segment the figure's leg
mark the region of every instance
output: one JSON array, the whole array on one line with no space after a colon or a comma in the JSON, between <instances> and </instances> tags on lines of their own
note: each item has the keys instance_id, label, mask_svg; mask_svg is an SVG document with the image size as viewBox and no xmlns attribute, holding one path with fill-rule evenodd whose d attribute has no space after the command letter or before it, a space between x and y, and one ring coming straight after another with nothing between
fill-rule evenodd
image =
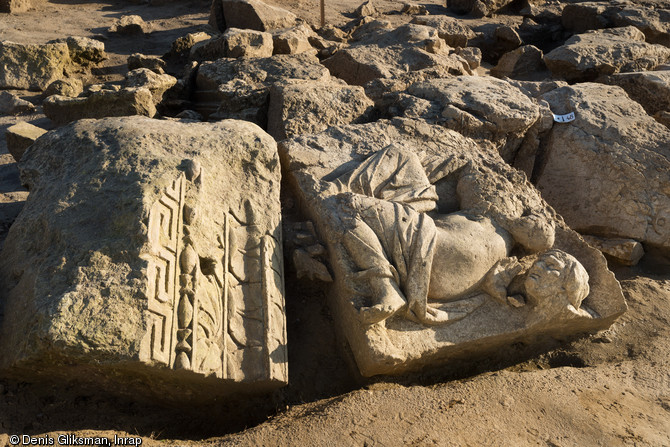
<instances>
[{"instance_id":1,"label":"figure's leg","mask_svg":"<svg viewBox=\"0 0 670 447\"><path fill-rule=\"evenodd\" d=\"M357 220L355 227L346 233L343 240L346 249L357 270L351 274L350 279L354 282L356 290L372 298L372 305L360 308L359 313L364 323L371 324L382 321L392 316L407 304L398 286L398 277L395 269L384 256L384 251L376 234L364 222Z\"/></svg>"}]
</instances>

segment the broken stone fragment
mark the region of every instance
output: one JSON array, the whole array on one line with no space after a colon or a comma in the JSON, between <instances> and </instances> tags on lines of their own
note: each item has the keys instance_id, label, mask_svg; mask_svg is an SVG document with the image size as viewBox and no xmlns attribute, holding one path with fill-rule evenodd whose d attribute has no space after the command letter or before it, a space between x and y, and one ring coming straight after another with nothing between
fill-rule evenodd
<instances>
[{"instance_id":1,"label":"broken stone fragment","mask_svg":"<svg viewBox=\"0 0 670 447\"><path fill-rule=\"evenodd\" d=\"M6 129L5 136L9 153L11 154L15 161L19 162L21 159L26 149L38 138L47 132L47 131L31 124L26 122L20 122Z\"/></svg>"},{"instance_id":2,"label":"broken stone fragment","mask_svg":"<svg viewBox=\"0 0 670 447\"><path fill-rule=\"evenodd\" d=\"M315 50L310 42L315 39L319 40L319 36L313 31L311 27L303 23L296 27L282 30L273 31L272 35L273 37L274 54L297 54L307 52L314 52ZM325 49L324 45L319 49Z\"/></svg>"},{"instance_id":3,"label":"broken stone fragment","mask_svg":"<svg viewBox=\"0 0 670 447\"><path fill-rule=\"evenodd\" d=\"M141 35L151 33L151 26L147 23L138 15L124 15L115 21L110 27L108 31L111 33L116 33L124 35Z\"/></svg>"},{"instance_id":4,"label":"broken stone fragment","mask_svg":"<svg viewBox=\"0 0 670 447\"><path fill-rule=\"evenodd\" d=\"M161 102L165 93L177 84L177 79L167 74L157 74L147 68L138 68L127 73L125 86L131 88L146 88L152 93L154 105L158 105Z\"/></svg>"},{"instance_id":5,"label":"broken stone fragment","mask_svg":"<svg viewBox=\"0 0 670 447\"><path fill-rule=\"evenodd\" d=\"M609 21L605 14L608 8L608 3L602 2L584 2L582 3L567 3L564 8L562 14L562 24L565 28L578 34L584 33L590 30L594 30L608 27Z\"/></svg>"},{"instance_id":6,"label":"broken stone fragment","mask_svg":"<svg viewBox=\"0 0 670 447\"><path fill-rule=\"evenodd\" d=\"M466 47L464 48L457 48L455 53L463 58L467 62L470 69L474 71L476 69L481 65L482 57L482 53L480 49L476 47Z\"/></svg>"},{"instance_id":7,"label":"broken stone fragment","mask_svg":"<svg viewBox=\"0 0 670 447\"><path fill-rule=\"evenodd\" d=\"M583 237L587 243L605 254L608 259L612 259L617 263L629 266L635 266L644 255L644 248L640 242L630 239L617 239L601 238L587 235Z\"/></svg>"},{"instance_id":8,"label":"broken stone fragment","mask_svg":"<svg viewBox=\"0 0 670 447\"><path fill-rule=\"evenodd\" d=\"M253 30L240 29L229 27L223 35L226 57L234 58L243 57L270 57L273 53L273 38L270 33Z\"/></svg>"},{"instance_id":9,"label":"broken stone fragment","mask_svg":"<svg viewBox=\"0 0 670 447\"><path fill-rule=\"evenodd\" d=\"M44 114L58 125L86 118L98 118L119 116L142 115L153 117L156 113L152 92L147 88L133 88L114 90L100 90L91 92L88 96L72 98L56 95L46 98L43 104Z\"/></svg>"},{"instance_id":10,"label":"broken stone fragment","mask_svg":"<svg viewBox=\"0 0 670 447\"><path fill-rule=\"evenodd\" d=\"M22 158L22 176L31 196L9 232L0 261L3 314L0 323L0 367L4 377L19 377L24 381L38 381L40 377L78 379L106 391L182 403L198 400L212 400L226 394L246 392L264 393L285 385L288 380L285 330L280 201L280 167L274 139L249 122L187 123L130 117L80 121L53 131L36 141Z\"/></svg>"},{"instance_id":11,"label":"broken stone fragment","mask_svg":"<svg viewBox=\"0 0 670 447\"><path fill-rule=\"evenodd\" d=\"M514 356L514 344L520 342L539 348L551 337L569 337L606 328L627 309L621 287L607 267L604 257L567 227L524 176L504 162L490 145L480 144L453 131L418 120L397 119L366 124L332 127L321 133L293 138L278 143L287 177L328 255L327 261L333 282L324 284L335 324L343 335L362 375L399 374L430 368L448 367L449 363ZM309 262L309 253L303 249L294 258L307 274L316 277L318 266ZM518 257L509 257L514 246Z\"/></svg>"},{"instance_id":12,"label":"broken stone fragment","mask_svg":"<svg viewBox=\"0 0 670 447\"><path fill-rule=\"evenodd\" d=\"M346 42L348 38L348 34L341 29L336 27L331 24L325 24L327 25L317 30L318 34L324 39L335 42Z\"/></svg>"},{"instance_id":13,"label":"broken stone fragment","mask_svg":"<svg viewBox=\"0 0 670 447\"><path fill-rule=\"evenodd\" d=\"M215 28L222 32L229 28L249 29L260 31L268 31L279 29L292 27L296 24L297 16L294 14L284 9L264 3L259 0L213 0L210 13L209 24Z\"/></svg>"},{"instance_id":14,"label":"broken stone fragment","mask_svg":"<svg viewBox=\"0 0 670 447\"><path fill-rule=\"evenodd\" d=\"M226 57L226 39L222 34L196 43L191 48L189 54L189 59L196 61L212 61Z\"/></svg>"},{"instance_id":15,"label":"broken stone fragment","mask_svg":"<svg viewBox=\"0 0 670 447\"><path fill-rule=\"evenodd\" d=\"M358 8L354 12L355 17L360 17L373 16L377 14L378 12L376 7L372 0L368 0L359 5Z\"/></svg>"},{"instance_id":16,"label":"broken stone fragment","mask_svg":"<svg viewBox=\"0 0 670 447\"><path fill-rule=\"evenodd\" d=\"M401 13L411 15L429 15L428 11L424 5L413 3L404 3L401 9Z\"/></svg>"},{"instance_id":17,"label":"broken stone fragment","mask_svg":"<svg viewBox=\"0 0 670 447\"><path fill-rule=\"evenodd\" d=\"M157 56L150 56L144 55L140 53L134 53L128 57L127 61L128 69L132 70L140 68L144 68L149 69L154 72L160 75L165 73L165 70L167 66L166 62L161 58Z\"/></svg>"},{"instance_id":18,"label":"broken stone fragment","mask_svg":"<svg viewBox=\"0 0 670 447\"><path fill-rule=\"evenodd\" d=\"M494 32L494 37L496 41L498 46L502 47L508 50L508 51L516 48L522 45L523 42L517 31L513 28L509 26L504 25L496 28Z\"/></svg>"},{"instance_id":19,"label":"broken stone fragment","mask_svg":"<svg viewBox=\"0 0 670 447\"><path fill-rule=\"evenodd\" d=\"M189 55L192 47L197 43L208 40L213 36L204 32L197 32L195 33L190 33L184 36L178 38L172 43L171 50L166 55L166 57L175 58L184 58Z\"/></svg>"},{"instance_id":20,"label":"broken stone fragment","mask_svg":"<svg viewBox=\"0 0 670 447\"><path fill-rule=\"evenodd\" d=\"M67 79L59 80L55 81L48 86L44 92L42 96L45 98L53 95L57 95L69 97L76 97L80 95L83 91L83 84L81 80L74 78L65 78Z\"/></svg>"},{"instance_id":21,"label":"broken stone fragment","mask_svg":"<svg viewBox=\"0 0 670 447\"><path fill-rule=\"evenodd\" d=\"M491 75L498 77L505 77L522 80L544 79L547 68L543 60L543 54L541 50L534 46L530 45L525 45L503 55L496 66L491 69Z\"/></svg>"},{"instance_id":22,"label":"broken stone fragment","mask_svg":"<svg viewBox=\"0 0 670 447\"><path fill-rule=\"evenodd\" d=\"M416 24L429 26L437 29L439 37L445 40L448 45L455 48L467 46L468 40L474 38L475 34L472 29L453 18L446 16L423 16L421 17L414 17L411 22Z\"/></svg>"},{"instance_id":23,"label":"broken stone fragment","mask_svg":"<svg viewBox=\"0 0 670 447\"><path fill-rule=\"evenodd\" d=\"M94 39L83 37L69 37L67 38L58 39L52 42L58 43L63 42L67 44L69 50L70 58L76 63L85 66L92 64L96 64L106 59L105 48L104 43Z\"/></svg>"},{"instance_id":24,"label":"broken stone fragment","mask_svg":"<svg viewBox=\"0 0 670 447\"><path fill-rule=\"evenodd\" d=\"M0 115L16 115L24 113L35 111L35 106L28 101L24 100L9 92L5 91L0 91Z\"/></svg>"},{"instance_id":25,"label":"broken stone fragment","mask_svg":"<svg viewBox=\"0 0 670 447\"><path fill-rule=\"evenodd\" d=\"M670 48L646 43L643 34L633 27L611 29L577 35L567 40L565 44L553 50L544 56L544 61L554 76L563 78L569 81L585 81L594 80L601 75L609 75L621 72L632 72L652 69L670 59Z\"/></svg>"},{"instance_id":26,"label":"broken stone fragment","mask_svg":"<svg viewBox=\"0 0 670 447\"><path fill-rule=\"evenodd\" d=\"M4 67L0 72L0 89L44 90L50 84L56 80L65 78L65 72L72 62L67 44L63 43L49 43L41 45L22 44L6 41L0 41L0 67Z\"/></svg>"},{"instance_id":27,"label":"broken stone fragment","mask_svg":"<svg viewBox=\"0 0 670 447\"><path fill-rule=\"evenodd\" d=\"M357 86L340 85L336 83L328 84L311 81L294 82L275 84L270 91L270 99L268 115L268 131L277 141L300 135L320 132L331 126L360 122L368 117L373 107L373 102L365 96L364 88Z\"/></svg>"}]
</instances>

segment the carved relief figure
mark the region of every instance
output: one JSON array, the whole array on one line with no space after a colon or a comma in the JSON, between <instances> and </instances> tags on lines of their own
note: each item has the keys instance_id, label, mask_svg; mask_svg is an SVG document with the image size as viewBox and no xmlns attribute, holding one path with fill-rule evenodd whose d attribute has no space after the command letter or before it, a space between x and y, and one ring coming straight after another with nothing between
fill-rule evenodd
<instances>
[{"instance_id":1,"label":"carved relief figure","mask_svg":"<svg viewBox=\"0 0 670 447\"><path fill-rule=\"evenodd\" d=\"M412 320L429 325L446 323L466 317L467 313L443 311L428 303L454 302L483 292L505 304L521 307L525 302L540 307L557 300L573 306L576 312L589 290L587 273L575 258L558 250L549 250L554 244L554 224L549 217L531 211L522 216L510 216L487 200L481 177L466 164L454 166L453 160L421 160L414 152L391 145L367 158L363 163L332 181L330 192L346 227L342 241L352 264L349 281L355 295L367 297L368 302L359 308L360 319L371 325L399 313ZM434 183L449 175L458 176L456 195L460 202L460 211L441 215L436 213L438 197ZM526 254L542 253L529 269L524 269L517 259L510 256L515 249Z\"/></svg>"}]
</instances>

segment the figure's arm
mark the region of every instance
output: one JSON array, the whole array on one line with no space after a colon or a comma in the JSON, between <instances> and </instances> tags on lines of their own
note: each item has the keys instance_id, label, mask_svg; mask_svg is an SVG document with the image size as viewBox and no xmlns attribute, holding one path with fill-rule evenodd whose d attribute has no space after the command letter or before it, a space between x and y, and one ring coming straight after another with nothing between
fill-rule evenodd
<instances>
[{"instance_id":1,"label":"figure's arm","mask_svg":"<svg viewBox=\"0 0 670 447\"><path fill-rule=\"evenodd\" d=\"M507 299L508 295L507 288L516 275L520 273L523 268L516 257L508 257L497 262L484 277L480 289L501 303L505 304L509 303Z\"/></svg>"},{"instance_id":2,"label":"figure's arm","mask_svg":"<svg viewBox=\"0 0 670 447\"><path fill-rule=\"evenodd\" d=\"M555 239L555 226L553 221L536 214L531 215L512 220L508 220L504 225L516 242L532 253L536 253L544 251L552 247Z\"/></svg>"}]
</instances>

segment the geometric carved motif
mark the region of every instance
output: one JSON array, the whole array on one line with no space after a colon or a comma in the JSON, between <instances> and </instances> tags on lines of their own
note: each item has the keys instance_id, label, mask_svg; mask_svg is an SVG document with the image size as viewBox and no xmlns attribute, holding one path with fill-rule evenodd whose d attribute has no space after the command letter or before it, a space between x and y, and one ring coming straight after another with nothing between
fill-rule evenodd
<instances>
[{"instance_id":1,"label":"geometric carved motif","mask_svg":"<svg viewBox=\"0 0 670 447\"><path fill-rule=\"evenodd\" d=\"M150 346L151 358L166 365L171 365L173 354L173 330L175 314L174 310L178 287L177 283L179 274L178 257L181 234L182 211L184 199L184 176L183 174L166 189L161 198L153 204L149 214L148 237L149 253L143 257L148 261L147 276L147 291L150 328Z\"/></svg>"},{"instance_id":2,"label":"geometric carved motif","mask_svg":"<svg viewBox=\"0 0 670 447\"><path fill-rule=\"evenodd\" d=\"M143 257L148 261L148 285L151 355L153 360L175 369L184 369L209 376L237 381L273 380L288 381L286 342L283 265L281 227L277 225L272 234L255 224L251 205L246 201L241 208L246 212L225 212L219 235L215 237L220 254L219 259L203 259L196 251L196 246L190 238L190 226L194 224L185 210L197 208L197 194L185 202L185 188L200 187L196 179L181 174L151 208L149 219L149 253Z\"/></svg>"}]
</instances>

